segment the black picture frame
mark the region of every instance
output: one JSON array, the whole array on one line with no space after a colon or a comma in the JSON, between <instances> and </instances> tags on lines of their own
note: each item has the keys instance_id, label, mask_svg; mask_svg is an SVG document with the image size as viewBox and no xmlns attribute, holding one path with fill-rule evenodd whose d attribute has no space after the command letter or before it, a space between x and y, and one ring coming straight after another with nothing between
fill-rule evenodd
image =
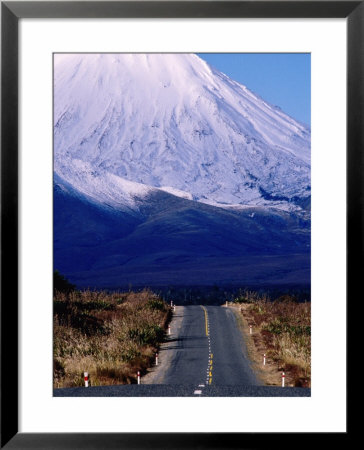
<instances>
[{"instance_id":1,"label":"black picture frame","mask_svg":"<svg viewBox=\"0 0 364 450\"><path fill-rule=\"evenodd\" d=\"M1 448L21 449L25 448L34 449L102 449L112 448L127 449L242 448L258 448L282 443L280 434L234 433L88 433L18 433L18 301L18 153L18 21L22 18L241 18L347 18L347 230L347 303L355 297L363 271L363 201L364 89L364 1L329 1L123 1L79 1L65 2L1 1L1 263ZM284 447L297 445L297 434L285 434ZM307 432L299 438L299 446L308 444L312 438ZM349 420L347 433L336 433L335 439L338 444L349 436ZM315 443L321 438L317 433ZM327 436L321 435L327 442Z\"/></svg>"}]
</instances>

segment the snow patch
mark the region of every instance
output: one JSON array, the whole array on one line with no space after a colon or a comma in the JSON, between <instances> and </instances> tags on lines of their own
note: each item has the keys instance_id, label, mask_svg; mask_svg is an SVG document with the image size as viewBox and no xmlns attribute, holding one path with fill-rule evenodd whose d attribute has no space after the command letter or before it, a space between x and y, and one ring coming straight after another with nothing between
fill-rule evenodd
<instances>
[{"instance_id":1,"label":"snow patch","mask_svg":"<svg viewBox=\"0 0 364 450\"><path fill-rule=\"evenodd\" d=\"M299 209L292 200L308 198L310 183L310 130L227 76L212 68L197 56L192 54L56 54L54 69L54 139L55 173L84 195L119 208L126 207L135 208L138 200L159 189L176 196L221 207L272 206L285 210Z\"/></svg>"}]
</instances>

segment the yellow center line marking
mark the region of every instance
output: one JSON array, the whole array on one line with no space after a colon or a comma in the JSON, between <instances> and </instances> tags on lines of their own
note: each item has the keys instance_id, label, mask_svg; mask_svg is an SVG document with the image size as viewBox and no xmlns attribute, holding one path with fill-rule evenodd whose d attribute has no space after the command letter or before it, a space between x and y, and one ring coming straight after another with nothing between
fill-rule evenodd
<instances>
[{"instance_id":1,"label":"yellow center line marking","mask_svg":"<svg viewBox=\"0 0 364 450\"><path fill-rule=\"evenodd\" d=\"M206 336L209 336L208 323L208 316L206 308L203 305L202 308L204 310L205 318L205 328Z\"/></svg>"},{"instance_id":2,"label":"yellow center line marking","mask_svg":"<svg viewBox=\"0 0 364 450\"><path fill-rule=\"evenodd\" d=\"M207 371L208 375L207 381L210 386L212 383L212 373L213 365L212 358L213 360L213 355L211 352L210 342L209 329L209 322L207 310L204 306L200 305L204 311L205 319L205 331L207 338L208 336L209 344L209 358Z\"/></svg>"}]
</instances>

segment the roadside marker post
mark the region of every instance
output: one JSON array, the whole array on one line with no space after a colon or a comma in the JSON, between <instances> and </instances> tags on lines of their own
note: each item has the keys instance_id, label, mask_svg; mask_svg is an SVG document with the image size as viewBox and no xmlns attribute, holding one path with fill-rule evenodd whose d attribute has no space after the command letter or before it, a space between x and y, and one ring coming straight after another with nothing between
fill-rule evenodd
<instances>
[{"instance_id":1,"label":"roadside marker post","mask_svg":"<svg viewBox=\"0 0 364 450\"><path fill-rule=\"evenodd\" d=\"M282 372L282 387L285 387L285 372Z\"/></svg>"},{"instance_id":2,"label":"roadside marker post","mask_svg":"<svg viewBox=\"0 0 364 450\"><path fill-rule=\"evenodd\" d=\"M84 377L85 387L88 387L89 385L89 383L88 372L84 372Z\"/></svg>"},{"instance_id":3,"label":"roadside marker post","mask_svg":"<svg viewBox=\"0 0 364 450\"><path fill-rule=\"evenodd\" d=\"M156 353L155 356L155 363L157 367L158 365L158 353Z\"/></svg>"},{"instance_id":4,"label":"roadside marker post","mask_svg":"<svg viewBox=\"0 0 364 450\"><path fill-rule=\"evenodd\" d=\"M140 371L138 371L137 374L137 381L138 385L141 384L140 381Z\"/></svg>"},{"instance_id":5,"label":"roadside marker post","mask_svg":"<svg viewBox=\"0 0 364 450\"><path fill-rule=\"evenodd\" d=\"M228 305L228 301L226 299L226 308Z\"/></svg>"},{"instance_id":6,"label":"roadside marker post","mask_svg":"<svg viewBox=\"0 0 364 450\"><path fill-rule=\"evenodd\" d=\"M250 334L252 334L252 325L249 325L250 330Z\"/></svg>"},{"instance_id":7,"label":"roadside marker post","mask_svg":"<svg viewBox=\"0 0 364 450\"><path fill-rule=\"evenodd\" d=\"M264 354L263 357L263 364L265 367L266 363L266 354Z\"/></svg>"},{"instance_id":8,"label":"roadside marker post","mask_svg":"<svg viewBox=\"0 0 364 450\"><path fill-rule=\"evenodd\" d=\"M171 328L169 324L168 329L168 335L171 335Z\"/></svg>"}]
</instances>

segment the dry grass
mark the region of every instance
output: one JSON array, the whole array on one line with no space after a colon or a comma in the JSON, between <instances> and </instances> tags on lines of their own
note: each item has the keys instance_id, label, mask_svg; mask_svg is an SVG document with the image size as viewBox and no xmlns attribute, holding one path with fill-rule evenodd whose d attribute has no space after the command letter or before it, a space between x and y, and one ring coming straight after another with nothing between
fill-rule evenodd
<instances>
[{"instance_id":1,"label":"dry grass","mask_svg":"<svg viewBox=\"0 0 364 450\"><path fill-rule=\"evenodd\" d=\"M272 376L271 363L275 363L276 371L285 371L287 385L307 387L311 386L311 310L309 302L297 303L293 298L286 296L274 301L270 301L266 298L251 297L246 296L239 306L241 312L247 324L253 326L253 333L252 338L260 360L262 354L266 353L268 365L266 369Z\"/></svg>"},{"instance_id":2,"label":"dry grass","mask_svg":"<svg viewBox=\"0 0 364 450\"><path fill-rule=\"evenodd\" d=\"M167 304L150 291L146 290L139 293L118 293L108 294L104 292L81 291L75 291L68 294L56 293L54 300L54 387L83 386L83 372L88 371L91 385L128 384L136 382L136 376L138 369L143 373L153 363L155 351L164 338L166 326L170 318L170 309Z\"/></svg>"},{"instance_id":3,"label":"dry grass","mask_svg":"<svg viewBox=\"0 0 364 450\"><path fill-rule=\"evenodd\" d=\"M258 380L265 385L278 386L281 384L281 374L278 370L277 364L273 360L267 359L265 367L263 365L263 354L266 353L266 348L259 332L254 331L252 335L250 334L249 325L246 315L241 313L246 307L246 305L242 305L242 307L238 307L232 304L229 304L230 307L233 307L236 314L237 322L244 336L244 341L250 362Z\"/></svg>"}]
</instances>

